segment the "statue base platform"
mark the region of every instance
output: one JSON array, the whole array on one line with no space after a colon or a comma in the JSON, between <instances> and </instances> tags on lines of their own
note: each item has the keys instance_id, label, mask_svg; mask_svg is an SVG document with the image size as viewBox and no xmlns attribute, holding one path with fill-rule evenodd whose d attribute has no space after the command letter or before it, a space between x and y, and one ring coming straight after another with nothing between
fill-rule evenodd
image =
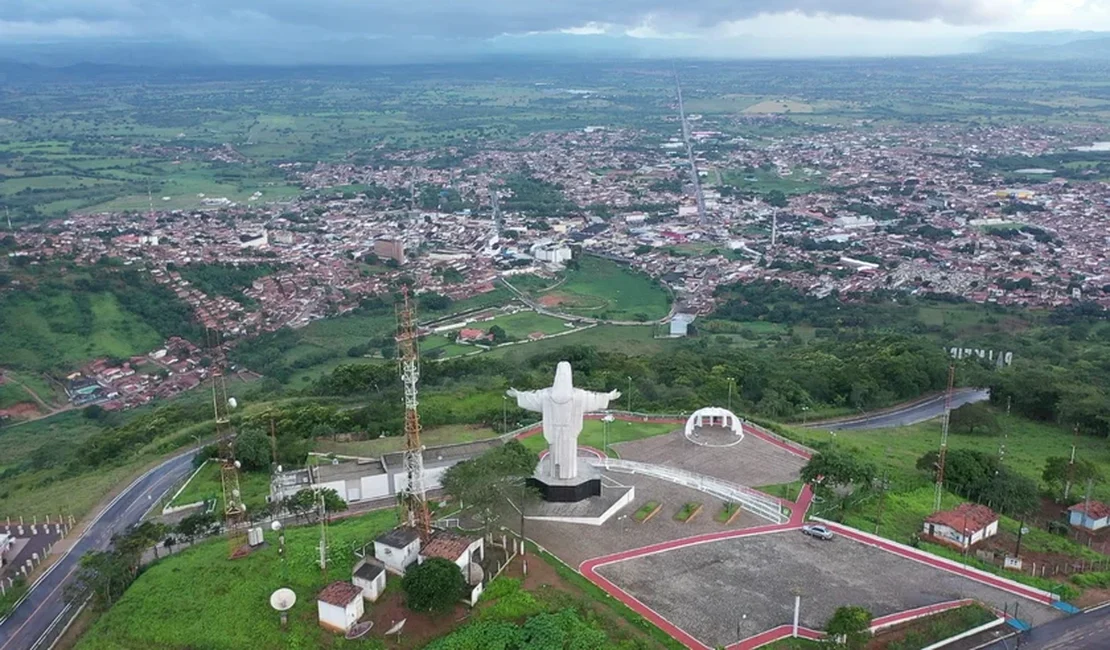
<instances>
[{"instance_id":1,"label":"statue base platform","mask_svg":"<svg viewBox=\"0 0 1110 650\"><path fill-rule=\"evenodd\" d=\"M539 491L544 501L555 503L566 503L582 501L591 497L598 497L602 494L601 473L590 464L583 462L578 463L577 477L569 479L561 479L555 476L548 456L540 460L533 477L527 479L527 484Z\"/></svg>"}]
</instances>

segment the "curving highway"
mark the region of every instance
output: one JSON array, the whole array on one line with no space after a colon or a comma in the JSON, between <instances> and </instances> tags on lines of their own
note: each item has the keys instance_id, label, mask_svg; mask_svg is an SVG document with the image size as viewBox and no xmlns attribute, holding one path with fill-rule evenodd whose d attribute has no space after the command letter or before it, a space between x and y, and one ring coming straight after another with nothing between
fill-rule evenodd
<instances>
[{"instance_id":1,"label":"curving highway","mask_svg":"<svg viewBox=\"0 0 1110 650\"><path fill-rule=\"evenodd\" d=\"M31 650L54 631L54 627L65 625L70 607L65 600L64 593L79 565L81 557L88 552L107 548L113 536L140 521L148 511L158 503L159 499L192 471L192 460L194 449L165 461L133 481L98 514L66 553L49 569L33 583L26 596L8 617L0 621L0 650Z\"/></svg>"},{"instance_id":2,"label":"curving highway","mask_svg":"<svg viewBox=\"0 0 1110 650\"><path fill-rule=\"evenodd\" d=\"M843 430L859 430L900 427L912 425L942 416L945 408L945 395L943 394L884 411L838 420L808 423L806 428L830 431ZM989 400L989 390L977 388L958 388L953 391L951 406L954 410L965 404Z\"/></svg>"}]
</instances>

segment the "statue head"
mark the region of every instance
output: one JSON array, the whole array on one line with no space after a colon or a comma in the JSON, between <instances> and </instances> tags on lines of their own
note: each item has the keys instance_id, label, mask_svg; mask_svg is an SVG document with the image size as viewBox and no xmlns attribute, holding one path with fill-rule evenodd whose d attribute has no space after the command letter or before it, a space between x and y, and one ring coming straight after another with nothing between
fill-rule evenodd
<instances>
[{"instance_id":1,"label":"statue head","mask_svg":"<svg viewBox=\"0 0 1110 650\"><path fill-rule=\"evenodd\" d=\"M557 403L566 403L572 401L574 397L574 391L572 379L572 369L569 362L564 361L557 363L556 373L550 396L553 401Z\"/></svg>"}]
</instances>

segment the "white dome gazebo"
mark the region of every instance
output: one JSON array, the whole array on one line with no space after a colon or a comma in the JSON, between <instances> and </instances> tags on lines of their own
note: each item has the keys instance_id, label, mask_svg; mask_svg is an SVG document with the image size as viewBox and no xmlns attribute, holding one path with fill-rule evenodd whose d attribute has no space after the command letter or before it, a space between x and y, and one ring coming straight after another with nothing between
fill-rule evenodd
<instances>
[{"instance_id":1,"label":"white dome gazebo","mask_svg":"<svg viewBox=\"0 0 1110 650\"><path fill-rule=\"evenodd\" d=\"M685 425L684 434L687 439L696 444L713 447L730 447L740 443L744 436L741 419L727 409L718 407L706 407L696 411L689 416Z\"/></svg>"}]
</instances>

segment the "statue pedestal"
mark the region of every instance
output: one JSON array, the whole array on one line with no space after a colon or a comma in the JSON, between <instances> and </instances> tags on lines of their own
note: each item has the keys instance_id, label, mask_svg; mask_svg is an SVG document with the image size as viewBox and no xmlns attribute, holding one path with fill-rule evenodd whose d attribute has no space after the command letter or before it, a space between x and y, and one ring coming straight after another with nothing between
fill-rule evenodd
<instances>
[{"instance_id":1,"label":"statue pedestal","mask_svg":"<svg viewBox=\"0 0 1110 650\"><path fill-rule=\"evenodd\" d=\"M591 497L601 496L601 474L595 467L578 459L577 477L570 479L561 479L555 476L551 465L550 454L542 459L537 466L533 477L527 479L527 484L540 492L544 501L556 503L578 502Z\"/></svg>"}]
</instances>

